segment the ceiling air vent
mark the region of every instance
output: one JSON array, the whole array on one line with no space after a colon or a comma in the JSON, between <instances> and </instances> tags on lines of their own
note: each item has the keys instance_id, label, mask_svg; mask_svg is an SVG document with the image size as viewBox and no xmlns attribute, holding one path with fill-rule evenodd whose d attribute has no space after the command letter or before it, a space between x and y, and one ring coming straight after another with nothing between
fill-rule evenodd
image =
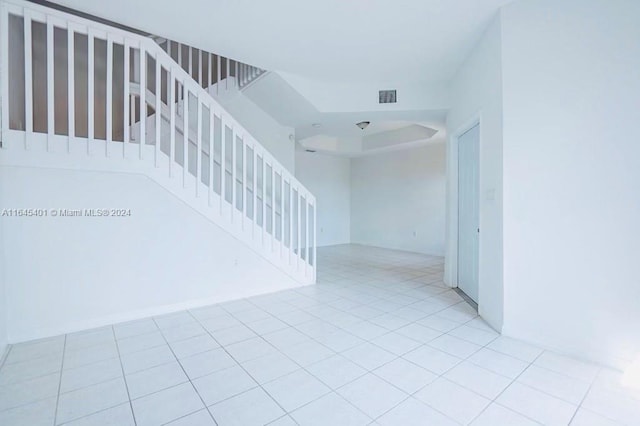
<instances>
[{"instance_id":1,"label":"ceiling air vent","mask_svg":"<svg viewBox=\"0 0 640 426\"><path fill-rule=\"evenodd\" d=\"M392 103L396 103L397 101L397 95L396 90L380 90L379 93L379 103L381 104Z\"/></svg>"}]
</instances>

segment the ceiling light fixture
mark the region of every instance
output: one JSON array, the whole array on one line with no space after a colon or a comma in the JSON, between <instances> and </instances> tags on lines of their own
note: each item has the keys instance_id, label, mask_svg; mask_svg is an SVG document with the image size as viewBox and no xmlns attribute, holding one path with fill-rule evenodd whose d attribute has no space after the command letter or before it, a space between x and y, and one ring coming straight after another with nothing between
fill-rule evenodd
<instances>
[{"instance_id":1,"label":"ceiling light fixture","mask_svg":"<svg viewBox=\"0 0 640 426\"><path fill-rule=\"evenodd\" d=\"M314 123L313 122L312 127L316 128L320 128L322 126L321 123Z\"/></svg>"},{"instance_id":2,"label":"ceiling light fixture","mask_svg":"<svg viewBox=\"0 0 640 426\"><path fill-rule=\"evenodd\" d=\"M370 121L361 121L363 122L356 123L356 126L363 130L369 126L370 125Z\"/></svg>"}]
</instances>

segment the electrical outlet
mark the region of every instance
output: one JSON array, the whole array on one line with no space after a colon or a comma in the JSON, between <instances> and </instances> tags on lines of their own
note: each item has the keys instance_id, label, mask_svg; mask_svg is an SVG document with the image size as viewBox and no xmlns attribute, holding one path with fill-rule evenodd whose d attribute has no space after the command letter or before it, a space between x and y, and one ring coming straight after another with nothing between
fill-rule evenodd
<instances>
[{"instance_id":1,"label":"electrical outlet","mask_svg":"<svg viewBox=\"0 0 640 426\"><path fill-rule=\"evenodd\" d=\"M417 237L417 231L413 231L413 236L414 238Z\"/></svg>"},{"instance_id":2,"label":"electrical outlet","mask_svg":"<svg viewBox=\"0 0 640 426\"><path fill-rule=\"evenodd\" d=\"M234 265L237 266L238 266L239 262L238 263L238 259L234 259Z\"/></svg>"},{"instance_id":3,"label":"electrical outlet","mask_svg":"<svg viewBox=\"0 0 640 426\"><path fill-rule=\"evenodd\" d=\"M323 227L320 227L320 233L323 233Z\"/></svg>"}]
</instances>

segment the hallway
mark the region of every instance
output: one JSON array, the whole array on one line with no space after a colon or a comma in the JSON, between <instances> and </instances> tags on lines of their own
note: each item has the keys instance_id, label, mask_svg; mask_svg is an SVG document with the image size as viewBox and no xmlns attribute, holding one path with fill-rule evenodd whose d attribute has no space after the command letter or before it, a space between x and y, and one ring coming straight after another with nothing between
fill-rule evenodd
<instances>
[{"instance_id":1,"label":"hallway","mask_svg":"<svg viewBox=\"0 0 640 426\"><path fill-rule=\"evenodd\" d=\"M570 359L499 335L488 327L468 304L442 283L443 258L354 245L319 248L317 285L31 342L13 346L0 370L0 424L5 425L225 425L456 425L463 424L486 425L592 425L639 424L640 396L617 386L619 373Z\"/></svg>"}]
</instances>

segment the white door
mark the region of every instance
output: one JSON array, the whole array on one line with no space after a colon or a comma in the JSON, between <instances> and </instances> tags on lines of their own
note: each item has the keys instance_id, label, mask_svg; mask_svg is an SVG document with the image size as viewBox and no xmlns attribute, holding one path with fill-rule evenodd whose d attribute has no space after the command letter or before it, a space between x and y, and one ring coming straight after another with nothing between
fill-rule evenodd
<instances>
[{"instance_id":1,"label":"white door","mask_svg":"<svg viewBox=\"0 0 640 426\"><path fill-rule=\"evenodd\" d=\"M458 267L458 287L466 294L477 303L478 299L479 218L479 132L480 128L478 124L459 137L458 142Z\"/></svg>"}]
</instances>

